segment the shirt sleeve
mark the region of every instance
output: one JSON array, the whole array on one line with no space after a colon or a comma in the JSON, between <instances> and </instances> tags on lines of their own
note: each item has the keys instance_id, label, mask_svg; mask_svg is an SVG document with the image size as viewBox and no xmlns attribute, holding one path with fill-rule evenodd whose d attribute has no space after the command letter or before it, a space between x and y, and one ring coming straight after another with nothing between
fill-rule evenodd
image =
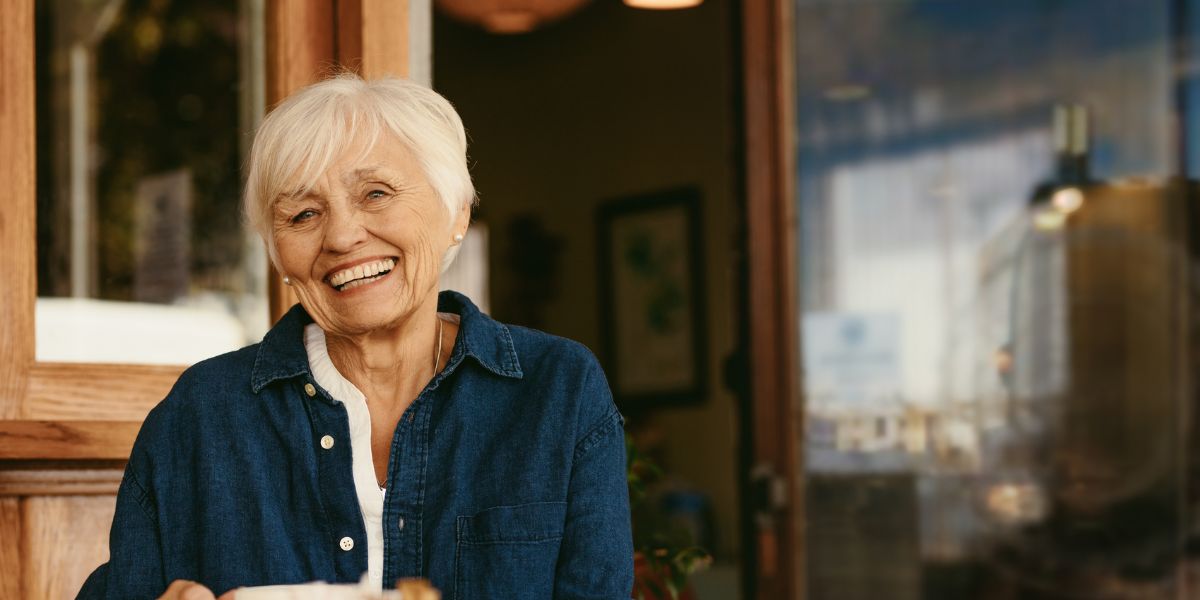
<instances>
[{"instance_id":1,"label":"shirt sleeve","mask_svg":"<svg viewBox=\"0 0 1200 600\"><path fill-rule=\"evenodd\" d=\"M556 572L554 598L559 599L627 599L631 597L634 576L632 535L627 482L625 448L622 417L613 405L609 389L597 365L584 388L586 394L599 396L608 413L588 430L576 445L568 493L568 505L563 537Z\"/></svg>"},{"instance_id":2,"label":"shirt sleeve","mask_svg":"<svg viewBox=\"0 0 1200 600\"><path fill-rule=\"evenodd\" d=\"M99 566L86 580L77 597L81 599L120 599L158 598L165 589L157 523L155 517L154 500L135 475L131 460L118 491L115 514L109 537L110 558L108 562Z\"/></svg>"}]
</instances>

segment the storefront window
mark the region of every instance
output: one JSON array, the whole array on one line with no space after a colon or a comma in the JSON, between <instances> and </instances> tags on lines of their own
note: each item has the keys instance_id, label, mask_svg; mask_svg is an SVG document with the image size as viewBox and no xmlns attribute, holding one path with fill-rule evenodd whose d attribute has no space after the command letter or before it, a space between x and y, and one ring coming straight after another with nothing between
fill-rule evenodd
<instances>
[{"instance_id":1,"label":"storefront window","mask_svg":"<svg viewBox=\"0 0 1200 600\"><path fill-rule=\"evenodd\" d=\"M185 364L256 341L267 328L266 261L258 240L241 225L239 196L250 137L263 108L262 0L177 1L147 0L49 0L36 2L37 152L37 360Z\"/></svg>"},{"instance_id":2,"label":"storefront window","mask_svg":"<svg viewBox=\"0 0 1200 600\"><path fill-rule=\"evenodd\" d=\"M931 0L856 2L794 0L797 198L805 415L808 598L853 599L1183 598L1190 506L1186 465L1194 356L1189 322L1195 227L1194 141L1195 63L1185 55L1198 2L1159 0Z\"/></svg>"}]
</instances>

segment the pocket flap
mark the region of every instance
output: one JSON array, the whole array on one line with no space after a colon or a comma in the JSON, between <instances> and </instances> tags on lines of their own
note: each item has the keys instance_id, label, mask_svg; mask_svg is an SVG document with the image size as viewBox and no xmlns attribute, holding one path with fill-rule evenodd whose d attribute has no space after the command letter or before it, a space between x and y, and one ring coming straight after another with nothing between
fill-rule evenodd
<instances>
[{"instance_id":1,"label":"pocket flap","mask_svg":"<svg viewBox=\"0 0 1200 600\"><path fill-rule=\"evenodd\" d=\"M473 543L518 542L535 542L562 538L567 504L563 502L539 502L510 506L501 506L485 509L471 516L458 516L456 536L460 542Z\"/></svg>"}]
</instances>

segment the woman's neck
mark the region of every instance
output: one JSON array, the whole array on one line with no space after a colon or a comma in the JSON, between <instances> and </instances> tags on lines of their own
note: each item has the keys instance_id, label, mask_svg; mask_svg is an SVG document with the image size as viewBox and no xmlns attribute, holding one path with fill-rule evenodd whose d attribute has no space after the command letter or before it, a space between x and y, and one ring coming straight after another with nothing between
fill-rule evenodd
<instances>
[{"instance_id":1,"label":"woman's neck","mask_svg":"<svg viewBox=\"0 0 1200 600\"><path fill-rule=\"evenodd\" d=\"M435 309L419 312L409 319L393 327L351 336L328 334L326 342L330 358L337 370L367 397L369 405L402 410L410 404L435 374L435 354L438 349L439 334L445 329ZM438 359L439 368L445 361Z\"/></svg>"}]
</instances>

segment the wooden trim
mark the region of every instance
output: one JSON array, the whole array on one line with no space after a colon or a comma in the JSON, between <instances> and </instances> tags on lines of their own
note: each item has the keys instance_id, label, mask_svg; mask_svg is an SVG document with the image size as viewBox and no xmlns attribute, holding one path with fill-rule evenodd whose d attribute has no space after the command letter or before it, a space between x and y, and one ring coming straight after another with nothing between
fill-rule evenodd
<instances>
[{"instance_id":1,"label":"wooden trim","mask_svg":"<svg viewBox=\"0 0 1200 600\"><path fill-rule=\"evenodd\" d=\"M34 13L33 0L12 0L0 12L0 100L0 179L4 184L6 201L3 214L0 218L0 419L13 418L19 415L27 381L27 369L34 359L34 315L36 295L36 199Z\"/></svg>"},{"instance_id":2,"label":"wooden trim","mask_svg":"<svg viewBox=\"0 0 1200 600\"><path fill-rule=\"evenodd\" d=\"M757 585L757 598L802 598L804 593L804 484L801 466L803 411L799 395L799 366L798 307L795 302L793 140L794 125L791 77L791 16L787 0L748 0L742 4L746 154L746 174L751 374L755 462L767 465L788 484L788 503L760 522Z\"/></svg>"},{"instance_id":3,"label":"wooden trim","mask_svg":"<svg viewBox=\"0 0 1200 600\"><path fill-rule=\"evenodd\" d=\"M333 0L306 0L302 1L276 1L268 3L266 21L266 71L267 75L266 90L268 106L272 106L293 92L305 86L318 81L335 70L334 40L335 13Z\"/></svg>"},{"instance_id":4,"label":"wooden trim","mask_svg":"<svg viewBox=\"0 0 1200 600\"><path fill-rule=\"evenodd\" d=\"M27 395L22 418L41 420L114 420L141 421L154 406L165 397L185 367L117 364L36 363L30 371Z\"/></svg>"},{"instance_id":5,"label":"wooden trim","mask_svg":"<svg viewBox=\"0 0 1200 600\"><path fill-rule=\"evenodd\" d=\"M338 15L336 57L339 64L367 78L390 76L407 77L411 70L411 51L409 39L415 33L410 30L410 0L337 0Z\"/></svg>"},{"instance_id":6,"label":"wooden trim","mask_svg":"<svg viewBox=\"0 0 1200 600\"><path fill-rule=\"evenodd\" d=\"M334 49L337 61L343 67L362 75L363 39L363 13L365 0L337 0L337 35Z\"/></svg>"},{"instance_id":7,"label":"wooden trim","mask_svg":"<svg viewBox=\"0 0 1200 600\"><path fill-rule=\"evenodd\" d=\"M61 463L47 464L41 461L24 461L15 463L10 461L0 465L0 498L17 496L92 495L116 495L125 469L120 461L89 461L78 463Z\"/></svg>"},{"instance_id":8,"label":"wooden trim","mask_svg":"<svg viewBox=\"0 0 1200 600\"><path fill-rule=\"evenodd\" d=\"M134 441L141 426L141 421L45 421L20 420L16 421L0 421L0 460L127 460Z\"/></svg>"},{"instance_id":9,"label":"wooden trim","mask_svg":"<svg viewBox=\"0 0 1200 600\"><path fill-rule=\"evenodd\" d=\"M348 50L354 43L361 53L358 57L347 56L339 47L339 58L352 59L357 58L364 78L379 77L387 75L403 77L410 73L409 62L409 0L339 0L343 3L359 4L361 17L360 39L354 41L352 35L339 36L339 46L344 45Z\"/></svg>"}]
</instances>

